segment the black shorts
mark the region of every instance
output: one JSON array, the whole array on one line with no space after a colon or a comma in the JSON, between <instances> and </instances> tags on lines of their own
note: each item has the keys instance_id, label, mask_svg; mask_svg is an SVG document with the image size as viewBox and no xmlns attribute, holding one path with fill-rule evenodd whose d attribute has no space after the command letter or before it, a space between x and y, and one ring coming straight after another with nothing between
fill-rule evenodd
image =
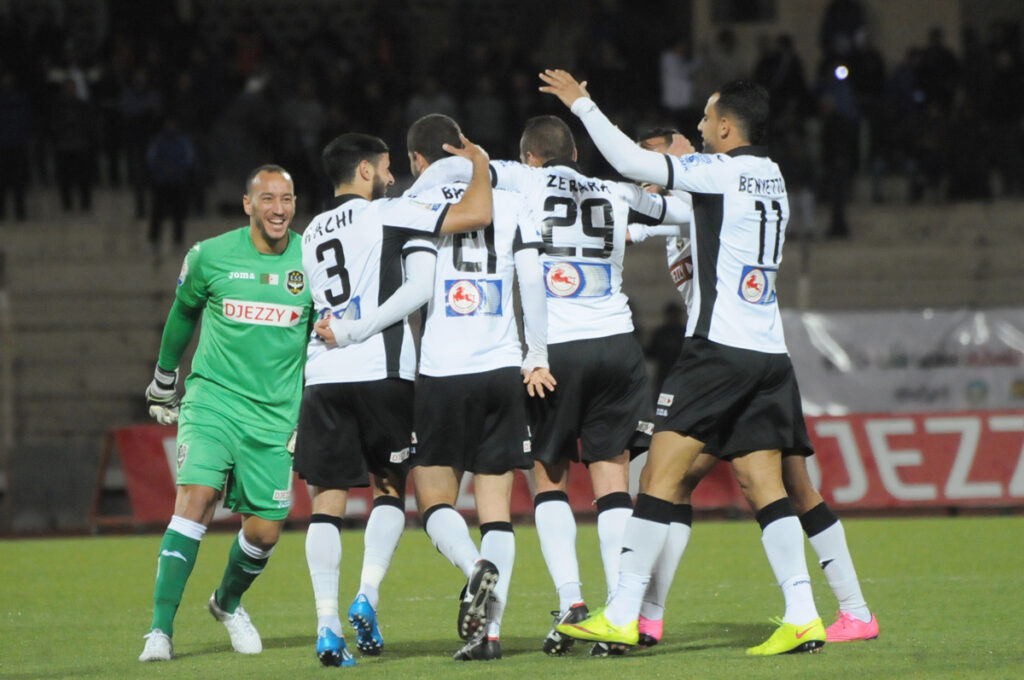
<instances>
[{"instance_id":1,"label":"black shorts","mask_svg":"<svg viewBox=\"0 0 1024 680\"><path fill-rule=\"evenodd\" d=\"M369 472L381 477L389 473L404 476L408 471L412 430L413 402L413 382L404 379L391 378L377 381L307 385L302 394L293 467L300 477L315 486L336 489L369 486Z\"/></svg>"},{"instance_id":2,"label":"black shorts","mask_svg":"<svg viewBox=\"0 0 1024 680\"><path fill-rule=\"evenodd\" d=\"M679 358L666 379L656 405L655 431L674 431L694 438L705 443L704 451L724 460L753 451L779 449L785 454L813 455L813 450L803 417L800 394L790 358L785 354L772 354L730 347L699 338L687 337Z\"/></svg>"},{"instance_id":3,"label":"black shorts","mask_svg":"<svg viewBox=\"0 0 1024 680\"><path fill-rule=\"evenodd\" d=\"M519 368L509 367L490 371L463 375L436 377L421 375L417 378L415 398L415 422L416 440L415 451L411 462L413 466L443 466L474 473L501 474L517 468L530 469L533 465L525 402L526 394Z\"/></svg>"},{"instance_id":4,"label":"black shorts","mask_svg":"<svg viewBox=\"0 0 1024 680\"><path fill-rule=\"evenodd\" d=\"M628 449L636 456L648 448L653 427L653 407L643 351L631 333L553 344L548 346L550 370L557 382L555 390L544 399L530 398L531 424L535 459L552 465L564 458L587 463L612 459Z\"/></svg>"}]
</instances>

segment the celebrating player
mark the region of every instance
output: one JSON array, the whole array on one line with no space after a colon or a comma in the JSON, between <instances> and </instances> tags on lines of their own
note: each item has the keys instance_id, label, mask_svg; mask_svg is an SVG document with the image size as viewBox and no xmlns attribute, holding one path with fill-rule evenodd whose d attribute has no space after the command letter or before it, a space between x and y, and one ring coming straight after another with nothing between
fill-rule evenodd
<instances>
[{"instance_id":1,"label":"celebrating player","mask_svg":"<svg viewBox=\"0 0 1024 680\"><path fill-rule=\"evenodd\" d=\"M412 461L417 500L427 532L436 548L470 579L460 605L458 633L467 643L454 655L457 660L487 660L501 658L500 626L507 599L515 552L510 506L514 469L532 467L523 383L531 395L546 396L555 386L547 365L547 321L538 251L541 247L540 234L526 205L517 195L495 191L493 223L476 232L443 237L437 244L437 268L422 339L420 369L415 398L416 452ZM448 116L433 113L414 122L407 135L412 173L418 179L406 196L427 204L456 200L467 189L464 182L443 182L431 164L446 156L442 149L459 143L459 126ZM453 509L463 472L473 472L477 509L482 537L478 552L462 516ZM514 275L518 275L527 350L525 360L516 327L512 288Z\"/></svg>"},{"instance_id":2,"label":"celebrating player","mask_svg":"<svg viewBox=\"0 0 1024 680\"><path fill-rule=\"evenodd\" d=\"M179 362L201 318L202 329L181 405L177 437L178 471L174 513L162 540L158 561L152 625L139 661L169 660L173 655L173 621L203 538L222 491L225 506L242 514L242 527L232 546L221 583L209 599L209 612L226 626L235 652L260 654L263 642L239 600L267 563L291 504L292 459L286 447L297 417L302 388L303 353L311 324L311 300L302 266L299 235L289 230L296 202L291 176L280 166L266 164L249 173L242 203L250 225L195 244L187 255L178 280L177 293L164 329L153 381L145 391L150 412L161 424L173 424L179 420L179 400L176 390Z\"/></svg>"},{"instance_id":3,"label":"celebrating player","mask_svg":"<svg viewBox=\"0 0 1024 680\"><path fill-rule=\"evenodd\" d=\"M548 70L541 74L542 90L556 95L580 117L601 153L626 177L692 192L694 216L690 231L691 245L696 254L693 301L682 352L659 395L656 430L641 479L641 491L627 529L617 591L606 608L583 622L558 626L559 631L579 638L631 644L638 643L638 614L655 561L665 544L679 483L701 449L729 461L762 529L762 543L787 605L781 624L766 642L746 650L749 655L769 655L795 651L815 651L823 647L827 635L815 607L804 556L802 531L782 478L782 455L809 455L813 452L803 419L798 389L784 339L774 286L782 254L788 210L785 183L778 168L755 143L760 141L770 113L765 89L743 81L729 82L709 98L700 126L705 152L676 158L640 149L599 111L584 87L563 70Z\"/></svg>"},{"instance_id":4,"label":"celebrating player","mask_svg":"<svg viewBox=\"0 0 1024 680\"><path fill-rule=\"evenodd\" d=\"M335 207L313 219L303 234L303 260L320 320L316 328L333 342L333 347L317 336L310 340L294 467L313 487L312 514L305 548L318 612L316 656L328 667L355 664L342 635L338 609L338 584L341 556L340 529L350 487L367 486L372 472L374 502L365 533L365 548L360 589L347 614L361 652L378 655L384 645L376 617L381 582L389 566L405 523L404 498L412 429L415 353L406 316L427 302L433 282L434 248L415 245L414 237L483 226L490 222L491 204L486 157L472 144L454 153L482 156L481 169L459 204L428 206L405 199L382 199L392 182L388 148L380 138L351 132L334 139L323 151L324 168L335 186ZM407 280L402 286L403 259Z\"/></svg>"},{"instance_id":5,"label":"celebrating player","mask_svg":"<svg viewBox=\"0 0 1024 680\"><path fill-rule=\"evenodd\" d=\"M642 349L633 336L632 316L621 283L627 224L677 222L688 220L688 206L681 201L647 193L632 183L611 182L584 176L576 166L576 147L570 128L556 116L539 116L528 121L520 140L521 162L499 161L490 163L494 186L520 192L542 221L543 263L548 311L548 340L552 370L559 379L559 390L548 399L532 401L532 419L535 492L535 520L543 554L559 597L559 609L553 613L555 622L543 643L544 652L557 656L570 650L573 640L556 631L559 623L579 621L589 615L583 596L575 545L576 527L567 492L570 461L582 459L588 468L597 502L599 542L609 596L615 589L623 530L632 505L628 492L628 465L631 449L638 452L647 447L653 416ZM591 653L606 654L608 646L598 645ZM453 173L460 164L446 162Z\"/></svg>"}]
</instances>

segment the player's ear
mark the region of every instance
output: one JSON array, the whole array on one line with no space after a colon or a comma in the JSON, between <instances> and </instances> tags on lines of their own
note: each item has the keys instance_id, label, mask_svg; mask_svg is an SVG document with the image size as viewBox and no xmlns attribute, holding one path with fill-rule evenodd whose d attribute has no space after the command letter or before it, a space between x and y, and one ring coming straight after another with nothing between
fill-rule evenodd
<instances>
[{"instance_id":1,"label":"player's ear","mask_svg":"<svg viewBox=\"0 0 1024 680\"><path fill-rule=\"evenodd\" d=\"M252 203L251 198L249 194L243 194L243 208L246 215L252 215Z\"/></svg>"}]
</instances>

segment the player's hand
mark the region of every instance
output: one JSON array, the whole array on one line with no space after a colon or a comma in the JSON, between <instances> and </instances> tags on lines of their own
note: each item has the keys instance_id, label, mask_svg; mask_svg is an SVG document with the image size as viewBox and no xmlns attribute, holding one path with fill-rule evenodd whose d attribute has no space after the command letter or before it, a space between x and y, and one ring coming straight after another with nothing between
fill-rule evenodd
<instances>
[{"instance_id":1,"label":"player's hand","mask_svg":"<svg viewBox=\"0 0 1024 680\"><path fill-rule=\"evenodd\" d=\"M330 345L335 344L335 336L330 326L329 318L318 320L314 325L314 331L326 344Z\"/></svg>"},{"instance_id":2,"label":"player's hand","mask_svg":"<svg viewBox=\"0 0 1024 680\"><path fill-rule=\"evenodd\" d=\"M174 425L178 420L181 400L176 390L176 384L178 376L178 370L172 372L161 369L158 364L155 369L154 378L146 389L145 394L149 413L160 425Z\"/></svg>"},{"instance_id":3,"label":"player's hand","mask_svg":"<svg viewBox=\"0 0 1024 680\"><path fill-rule=\"evenodd\" d=\"M672 137L672 141L665 153L678 157L691 154L696 153L696 149L687 137L679 133L674 133Z\"/></svg>"},{"instance_id":4,"label":"player's hand","mask_svg":"<svg viewBox=\"0 0 1024 680\"><path fill-rule=\"evenodd\" d=\"M545 398L545 390L548 392L553 392L557 382L554 377L550 372L548 368L538 367L532 370L528 373L524 373L524 377L523 382L526 386L528 393L531 397L536 396L541 398Z\"/></svg>"},{"instance_id":5,"label":"player's hand","mask_svg":"<svg viewBox=\"0 0 1024 680\"><path fill-rule=\"evenodd\" d=\"M460 139L463 145L461 149L446 143L442 145L443 150L456 156L468 159L475 164L483 163L485 164L489 163L489 156L485 150L480 146L472 142L463 135L460 134Z\"/></svg>"},{"instance_id":6,"label":"player's hand","mask_svg":"<svg viewBox=\"0 0 1024 680\"><path fill-rule=\"evenodd\" d=\"M574 102L580 98L591 98L586 88L587 81L577 82L571 74L561 69L547 69L538 76L547 85L539 87L540 91L557 96L566 106L571 108Z\"/></svg>"}]
</instances>

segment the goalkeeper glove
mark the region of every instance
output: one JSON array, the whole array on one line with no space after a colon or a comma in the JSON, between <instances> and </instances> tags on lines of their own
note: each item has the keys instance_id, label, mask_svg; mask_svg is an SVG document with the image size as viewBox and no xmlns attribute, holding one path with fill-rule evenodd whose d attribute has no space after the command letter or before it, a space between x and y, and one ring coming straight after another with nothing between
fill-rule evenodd
<instances>
[{"instance_id":1,"label":"goalkeeper glove","mask_svg":"<svg viewBox=\"0 0 1024 680\"><path fill-rule=\"evenodd\" d=\"M161 425L173 425L178 421L180 402L181 400L176 391L176 385L178 374L177 370L172 372L162 369L158 364L155 369L154 378L146 389L145 393L149 414Z\"/></svg>"}]
</instances>

